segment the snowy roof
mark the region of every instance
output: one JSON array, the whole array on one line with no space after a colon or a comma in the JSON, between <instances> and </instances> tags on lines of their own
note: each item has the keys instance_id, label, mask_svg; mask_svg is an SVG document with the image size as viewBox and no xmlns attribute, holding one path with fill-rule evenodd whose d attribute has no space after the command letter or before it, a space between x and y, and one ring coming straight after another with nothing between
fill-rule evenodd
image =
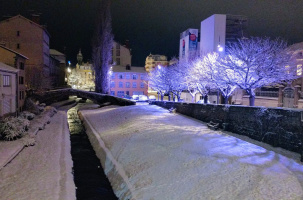
<instances>
[{"instance_id":1,"label":"snowy roof","mask_svg":"<svg viewBox=\"0 0 303 200\"><path fill-rule=\"evenodd\" d=\"M1 62L0 63L0 71L12 72L15 73L19 71L18 69L12 67Z\"/></svg>"},{"instance_id":2,"label":"snowy roof","mask_svg":"<svg viewBox=\"0 0 303 200\"><path fill-rule=\"evenodd\" d=\"M20 56L26 59L29 59L27 57L17 52L2 45L0 45L0 48L6 49L7 50Z\"/></svg>"},{"instance_id":3,"label":"snowy roof","mask_svg":"<svg viewBox=\"0 0 303 200\"><path fill-rule=\"evenodd\" d=\"M51 55L60 56L66 56L64 54L54 49L50 49L49 51Z\"/></svg>"},{"instance_id":4,"label":"snowy roof","mask_svg":"<svg viewBox=\"0 0 303 200\"><path fill-rule=\"evenodd\" d=\"M118 66L113 66L113 72L135 72L142 73L146 73L145 69L144 67L132 66L131 65L130 70L127 70L125 66L121 66L117 65Z\"/></svg>"},{"instance_id":5,"label":"snowy roof","mask_svg":"<svg viewBox=\"0 0 303 200\"><path fill-rule=\"evenodd\" d=\"M303 50L303 42L299 42L301 43L296 43L292 45L287 48L289 51L294 51L294 52L299 50Z\"/></svg>"}]
</instances>

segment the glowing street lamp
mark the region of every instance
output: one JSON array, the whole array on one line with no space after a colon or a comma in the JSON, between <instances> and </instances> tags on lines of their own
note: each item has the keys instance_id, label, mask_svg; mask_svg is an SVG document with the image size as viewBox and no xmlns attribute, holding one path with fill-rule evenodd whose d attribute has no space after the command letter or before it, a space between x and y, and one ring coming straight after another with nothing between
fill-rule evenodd
<instances>
[{"instance_id":1,"label":"glowing street lamp","mask_svg":"<svg viewBox=\"0 0 303 200\"><path fill-rule=\"evenodd\" d=\"M220 46L220 43L217 47L219 52L222 52L223 51L223 47Z\"/></svg>"}]
</instances>

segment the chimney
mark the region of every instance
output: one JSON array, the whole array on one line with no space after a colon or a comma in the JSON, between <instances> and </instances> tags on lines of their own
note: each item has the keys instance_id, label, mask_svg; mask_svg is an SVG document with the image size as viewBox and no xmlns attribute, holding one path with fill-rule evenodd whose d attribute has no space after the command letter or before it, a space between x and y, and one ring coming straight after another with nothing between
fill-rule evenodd
<instances>
[{"instance_id":1,"label":"chimney","mask_svg":"<svg viewBox=\"0 0 303 200\"><path fill-rule=\"evenodd\" d=\"M40 15L38 14L32 14L32 21L35 22L35 23L40 25Z\"/></svg>"}]
</instances>

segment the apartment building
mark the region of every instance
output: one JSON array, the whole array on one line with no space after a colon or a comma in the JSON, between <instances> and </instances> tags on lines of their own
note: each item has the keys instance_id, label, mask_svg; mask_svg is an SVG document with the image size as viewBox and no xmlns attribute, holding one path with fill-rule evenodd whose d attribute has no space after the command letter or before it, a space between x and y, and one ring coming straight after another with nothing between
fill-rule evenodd
<instances>
[{"instance_id":1,"label":"apartment building","mask_svg":"<svg viewBox=\"0 0 303 200\"><path fill-rule=\"evenodd\" d=\"M26 97L26 93L25 78L26 77L25 70L25 64L28 59L27 57L17 52L6 47L0 45L0 62L4 63L5 64L18 70L17 75L17 77L18 83L16 87L17 89L17 93L16 95L18 100L16 106L17 104L17 111L20 112L23 110L24 102Z\"/></svg>"},{"instance_id":2,"label":"apartment building","mask_svg":"<svg viewBox=\"0 0 303 200\"><path fill-rule=\"evenodd\" d=\"M149 72L155 68L155 67L159 65L162 66L168 66L169 63L167 59L167 56L163 55L155 55L149 54L151 55L147 56L145 64L145 69L148 73Z\"/></svg>"},{"instance_id":3,"label":"apartment building","mask_svg":"<svg viewBox=\"0 0 303 200\"><path fill-rule=\"evenodd\" d=\"M15 114L17 111L17 75L19 70L7 65L2 62L0 62L0 118Z\"/></svg>"},{"instance_id":4,"label":"apartment building","mask_svg":"<svg viewBox=\"0 0 303 200\"><path fill-rule=\"evenodd\" d=\"M51 87L49 84L50 69L49 52L49 40L50 36L45 27L35 22L20 15L18 15L11 18L1 21L0 22L0 44L21 54L29 58L25 65L26 76L25 83L28 88L47 88Z\"/></svg>"},{"instance_id":5,"label":"apartment building","mask_svg":"<svg viewBox=\"0 0 303 200\"><path fill-rule=\"evenodd\" d=\"M126 66L114 66L112 67L111 76L110 93L113 97L114 96L122 97L126 95L132 96L133 95L147 95L148 86L147 85L145 81L146 79L147 74L144 68L142 67L136 67L128 65Z\"/></svg>"}]
</instances>

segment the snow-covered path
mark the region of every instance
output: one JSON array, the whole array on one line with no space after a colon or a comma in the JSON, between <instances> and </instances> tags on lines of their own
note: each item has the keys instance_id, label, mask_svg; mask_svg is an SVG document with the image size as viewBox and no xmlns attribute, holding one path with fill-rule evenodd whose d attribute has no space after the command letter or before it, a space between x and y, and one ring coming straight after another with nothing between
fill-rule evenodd
<instances>
[{"instance_id":1,"label":"snow-covered path","mask_svg":"<svg viewBox=\"0 0 303 200\"><path fill-rule=\"evenodd\" d=\"M303 164L264 148L234 137L220 131L216 132L208 129L205 123L177 114L173 114L159 107L150 105L138 105L136 106L118 107L112 106L94 110L81 111L89 136L117 196L121 199L208 199L289 199L303 199Z\"/></svg>"},{"instance_id":2,"label":"snow-covered path","mask_svg":"<svg viewBox=\"0 0 303 200\"><path fill-rule=\"evenodd\" d=\"M69 131L67 126L66 113L60 110L51 120L51 123L46 126L46 129L39 131L36 137L36 145L31 147L27 147L14 159L0 171L0 199L3 200L54 200L61 200L76 199L75 194L75 188L71 171L73 165L70 153Z\"/></svg>"}]
</instances>

